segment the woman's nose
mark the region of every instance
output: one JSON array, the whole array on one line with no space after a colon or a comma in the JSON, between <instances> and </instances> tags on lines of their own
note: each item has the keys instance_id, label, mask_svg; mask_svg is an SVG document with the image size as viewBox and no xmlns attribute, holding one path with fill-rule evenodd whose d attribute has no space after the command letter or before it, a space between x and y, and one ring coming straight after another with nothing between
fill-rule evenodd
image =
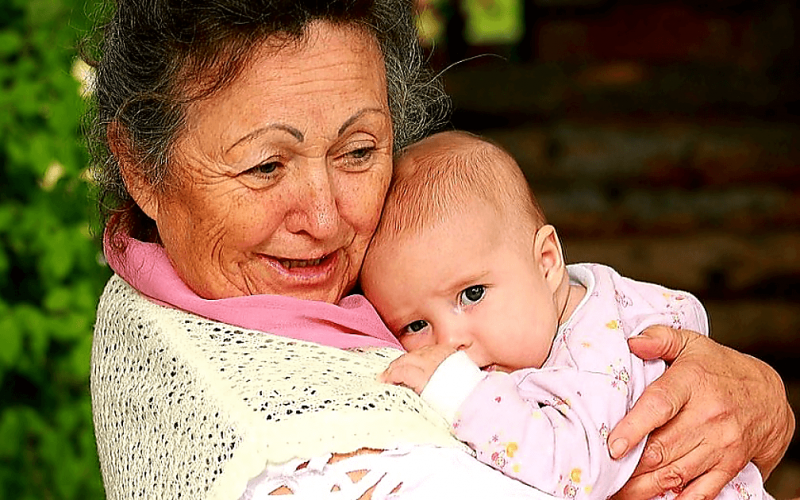
<instances>
[{"instance_id":1,"label":"woman's nose","mask_svg":"<svg viewBox=\"0 0 800 500\"><path fill-rule=\"evenodd\" d=\"M293 233L306 233L319 241L336 235L339 229L340 216L337 204L337 195L336 188L326 168L308 168L307 171L297 179L299 185L296 192L295 208L287 214L286 223L287 230Z\"/></svg>"}]
</instances>

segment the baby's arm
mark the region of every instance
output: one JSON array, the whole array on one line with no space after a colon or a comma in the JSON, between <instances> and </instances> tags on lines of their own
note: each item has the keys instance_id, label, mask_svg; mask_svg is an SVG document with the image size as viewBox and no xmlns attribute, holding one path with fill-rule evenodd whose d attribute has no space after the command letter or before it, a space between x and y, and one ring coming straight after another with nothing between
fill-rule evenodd
<instances>
[{"instance_id":1,"label":"baby's arm","mask_svg":"<svg viewBox=\"0 0 800 500\"><path fill-rule=\"evenodd\" d=\"M468 443L476 452L479 459L503 472L547 493L566 498L605 498L618 490L632 473L638 461L638 454L634 453L621 460L611 460L606 444L607 432L627 411L627 384L620 379L619 372L600 373L582 372L572 368L529 369L510 374L482 372L463 352L447 357L421 395L450 421L458 438Z\"/></svg>"},{"instance_id":2,"label":"baby's arm","mask_svg":"<svg viewBox=\"0 0 800 500\"><path fill-rule=\"evenodd\" d=\"M536 370L526 370L512 374L483 372L465 353L443 345L433 345L407 353L393 362L381 378L385 382L405 385L419 393L451 423L458 438L468 443L476 451L478 459L523 482L550 494L570 498L592 495L608 496L622 486L635 467L638 457L630 455L618 462L610 458L605 443L608 429L624 415L626 408L625 384L610 374L581 373L572 368Z\"/></svg>"}]
</instances>

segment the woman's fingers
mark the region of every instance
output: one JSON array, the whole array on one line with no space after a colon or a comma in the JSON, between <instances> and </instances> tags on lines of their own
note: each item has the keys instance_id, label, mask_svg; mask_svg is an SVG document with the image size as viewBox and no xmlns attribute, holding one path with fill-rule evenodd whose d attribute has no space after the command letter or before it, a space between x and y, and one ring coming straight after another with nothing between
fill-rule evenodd
<instances>
[{"instance_id":1,"label":"woman's fingers","mask_svg":"<svg viewBox=\"0 0 800 500\"><path fill-rule=\"evenodd\" d=\"M622 491L623 498L645 498L661 493L659 489L679 478L682 484L691 484L689 492L710 498L749 461L754 461L765 477L779 461L789 443L794 429L794 417L789 407L783 385L777 373L763 362L725 347L693 332L654 328L641 338L630 340L631 349L638 355L647 358L662 356L673 363L661 377L647 388L631 411L612 431L609 441L613 456L619 456L650 430L652 432L635 476Z\"/></svg>"},{"instance_id":2,"label":"woman's fingers","mask_svg":"<svg viewBox=\"0 0 800 500\"><path fill-rule=\"evenodd\" d=\"M613 458L620 458L641 441L656 428L661 427L675 417L691 396L691 386L686 384L686 381L679 378L672 383L672 378L665 375L652 384L642 395L628 414L617 424L609 436L610 453ZM664 462L660 461L652 464L654 468Z\"/></svg>"},{"instance_id":3,"label":"woman's fingers","mask_svg":"<svg viewBox=\"0 0 800 500\"><path fill-rule=\"evenodd\" d=\"M729 483L736 473L731 474L727 471L720 469L712 469L693 480L679 495L675 500L702 500L715 498L728 482Z\"/></svg>"},{"instance_id":4,"label":"woman's fingers","mask_svg":"<svg viewBox=\"0 0 800 500\"><path fill-rule=\"evenodd\" d=\"M681 392L688 396L677 415L651 433L646 445L644 453L635 473L645 473L679 460L689 453L695 453L699 450L707 455L704 460L689 462L711 467L722 461L734 471L740 469L749 459L750 449L741 445L743 426L733 401L726 400L730 393L720 392L720 381L715 374L709 374L698 365L686 365L682 371L669 371L657 381L659 391L668 391L676 387L681 387ZM708 469L699 470L690 469L696 476Z\"/></svg>"},{"instance_id":5,"label":"woman's fingers","mask_svg":"<svg viewBox=\"0 0 800 500\"><path fill-rule=\"evenodd\" d=\"M634 474L633 478L614 496L615 500L635 500L654 497L666 491L671 490L680 494L679 498L714 498L724 486L730 480L737 474L738 468L733 470L720 466L720 454L713 452L707 443L701 443L686 455L662 468L641 474ZM709 471L702 475L696 478L703 471Z\"/></svg>"},{"instance_id":6,"label":"woman's fingers","mask_svg":"<svg viewBox=\"0 0 800 500\"><path fill-rule=\"evenodd\" d=\"M694 336L699 336L699 334L686 330L678 330L664 326L657 325L648 328L639 335L629 339L629 346L632 352L642 359L661 359L669 363L673 361L678 357L685 347L688 341Z\"/></svg>"},{"instance_id":7,"label":"woman's fingers","mask_svg":"<svg viewBox=\"0 0 800 500\"><path fill-rule=\"evenodd\" d=\"M612 457L618 458L623 456L655 429L662 426L675 417L692 395L693 380L680 372L676 374L668 370L665 374L648 387L631 410L615 427L609 436L608 440ZM675 360L684 349L689 339L685 332L664 327L652 327L639 336L628 340L633 353L644 359L660 358L670 361Z\"/></svg>"}]
</instances>

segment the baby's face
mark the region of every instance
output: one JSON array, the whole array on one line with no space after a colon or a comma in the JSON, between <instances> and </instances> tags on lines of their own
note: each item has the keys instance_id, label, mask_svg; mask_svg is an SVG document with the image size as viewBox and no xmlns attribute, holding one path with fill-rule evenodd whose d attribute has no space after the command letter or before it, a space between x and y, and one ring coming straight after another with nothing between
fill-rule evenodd
<instances>
[{"instance_id":1,"label":"baby's face","mask_svg":"<svg viewBox=\"0 0 800 500\"><path fill-rule=\"evenodd\" d=\"M546 358L558 326L558 314L554 293L544 276L533 249L533 235L527 243L514 236L488 204L477 202L463 215L454 216L418 235L391 236L374 242L368 252L362 272L362 286L366 296L376 308L390 329L409 352L431 344L449 344L464 351L483 369L512 371L523 368L540 367Z\"/></svg>"}]
</instances>

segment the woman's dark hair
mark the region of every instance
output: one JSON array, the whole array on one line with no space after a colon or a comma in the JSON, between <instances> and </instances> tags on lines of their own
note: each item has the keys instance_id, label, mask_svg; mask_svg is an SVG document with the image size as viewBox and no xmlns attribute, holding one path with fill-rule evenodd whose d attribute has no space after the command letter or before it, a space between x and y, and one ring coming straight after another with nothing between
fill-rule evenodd
<instances>
[{"instance_id":1,"label":"woman's dark hair","mask_svg":"<svg viewBox=\"0 0 800 500\"><path fill-rule=\"evenodd\" d=\"M159 190L165 178L175 139L182 129L187 105L219 90L236 78L257 46L271 36L278 35L287 40L302 40L310 23L317 20L362 27L374 36L381 49L385 64L389 105L392 117L396 150L426 135L445 120L449 109L449 101L436 77L430 73L419 49L410 0L117 0L111 19L98 29L100 58L89 63L96 68L95 99L90 135L95 177L99 187L101 221L111 235L123 232L143 241L159 241L155 223L138 208L125 187L117 160L110 152L107 136L108 124L118 124L126 152L141 170L141 176Z\"/></svg>"}]
</instances>

